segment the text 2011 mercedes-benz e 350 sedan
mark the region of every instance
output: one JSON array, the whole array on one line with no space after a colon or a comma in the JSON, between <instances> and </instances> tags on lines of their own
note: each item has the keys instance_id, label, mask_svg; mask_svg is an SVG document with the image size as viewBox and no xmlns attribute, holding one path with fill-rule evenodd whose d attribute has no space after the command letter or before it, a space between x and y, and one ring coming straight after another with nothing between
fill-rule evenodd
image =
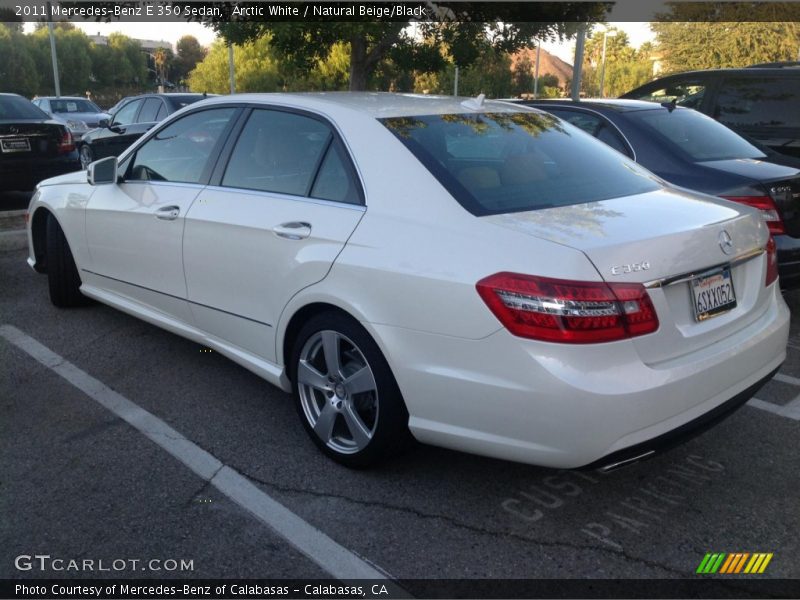
<instances>
[{"instance_id":1,"label":"text 2011 mercedes-benz e 350 sedan","mask_svg":"<svg viewBox=\"0 0 800 600\"><path fill-rule=\"evenodd\" d=\"M500 102L368 93L224 96L193 104L160 123L119 157L98 161L82 172L43 181L30 203L29 264L48 275L51 299L57 306L79 305L86 295L210 347L293 394L302 423L325 454L347 465L363 466L397 450L408 438L474 453L555 467L616 466L642 457L712 423L746 401L784 361L790 315L777 286L775 247L757 210L673 188L580 130L548 114Z\"/></svg>"}]
</instances>

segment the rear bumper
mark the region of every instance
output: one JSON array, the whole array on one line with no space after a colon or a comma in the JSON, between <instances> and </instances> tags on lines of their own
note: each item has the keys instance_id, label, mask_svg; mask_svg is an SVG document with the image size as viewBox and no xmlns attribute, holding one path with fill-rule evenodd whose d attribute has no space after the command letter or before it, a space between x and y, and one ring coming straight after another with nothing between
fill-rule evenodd
<instances>
[{"instance_id":1,"label":"rear bumper","mask_svg":"<svg viewBox=\"0 0 800 600\"><path fill-rule=\"evenodd\" d=\"M581 468L588 470L596 469L609 470L645 458L649 458L658 453L664 452L697 436L714 426L735 412L758 392L777 372L778 367L765 377L712 410L691 421L655 438L615 452Z\"/></svg>"},{"instance_id":2,"label":"rear bumper","mask_svg":"<svg viewBox=\"0 0 800 600\"><path fill-rule=\"evenodd\" d=\"M75 171L79 171L81 167L77 151L57 157L44 158L40 157L11 158L7 157L0 161L0 189L26 191L32 190L41 180Z\"/></svg>"},{"instance_id":3,"label":"rear bumper","mask_svg":"<svg viewBox=\"0 0 800 600\"><path fill-rule=\"evenodd\" d=\"M653 365L644 363L631 340L584 346L543 343L516 338L503 329L481 340L467 340L366 323L388 357L410 413L409 427L416 438L423 442L486 456L558 468L578 468L613 462L651 444L672 443L745 401L784 362L789 326L789 311L778 289L773 285L767 309L756 320L726 338L675 359Z\"/></svg>"},{"instance_id":4,"label":"rear bumper","mask_svg":"<svg viewBox=\"0 0 800 600\"><path fill-rule=\"evenodd\" d=\"M775 240L777 249L780 284L781 288L786 290L800 288L800 238L795 238L788 235L776 235Z\"/></svg>"}]
</instances>

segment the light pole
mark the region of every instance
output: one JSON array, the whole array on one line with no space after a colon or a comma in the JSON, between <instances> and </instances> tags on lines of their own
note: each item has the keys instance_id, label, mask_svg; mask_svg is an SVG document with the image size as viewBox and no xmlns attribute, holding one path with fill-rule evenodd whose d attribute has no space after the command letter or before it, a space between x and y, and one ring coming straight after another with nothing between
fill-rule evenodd
<instances>
[{"instance_id":1,"label":"light pole","mask_svg":"<svg viewBox=\"0 0 800 600\"><path fill-rule=\"evenodd\" d=\"M607 38L617 36L617 31L604 30L602 51L601 68L600 79L599 94L601 98L605 97L604 94L604 81L605 77L606 57Z\"/></svg>"},{"instance_id":2,"label":"light pole","mask_svg":"<svg viewBox=\"0 0 800 600\"><path fill-rule=\"evenodd\" d=\"M534 95L534 99L538 99L539 68L540 63L540 59L541 41L537 39L536 56L535 72L534 79L534 89L533 93Z\"/></svg>"}]
</instances>

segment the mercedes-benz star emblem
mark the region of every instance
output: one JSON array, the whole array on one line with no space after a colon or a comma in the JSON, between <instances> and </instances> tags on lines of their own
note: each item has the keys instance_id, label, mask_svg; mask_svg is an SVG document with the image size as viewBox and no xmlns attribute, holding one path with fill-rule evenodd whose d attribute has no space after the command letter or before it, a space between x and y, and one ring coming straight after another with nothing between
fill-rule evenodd
<instances>
[{"instance_id":1,"label":"mercedes-benz star emblem","mask_svg":"<svg viewBox=\"0 0 800 600\"><path fill-rule=\"evenodd\" d=\"M729 233L725 230L720 232L718 237L719 243L721 249L724 254L729 255L734 251L734 245L732 239Z\"/></svg>"}]
</instances>

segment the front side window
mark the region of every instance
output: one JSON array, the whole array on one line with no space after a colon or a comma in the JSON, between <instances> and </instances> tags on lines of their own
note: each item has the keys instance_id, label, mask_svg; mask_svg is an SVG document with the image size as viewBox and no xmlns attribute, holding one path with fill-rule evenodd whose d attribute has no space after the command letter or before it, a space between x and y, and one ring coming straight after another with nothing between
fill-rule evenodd
<instances>
[{"instance_id":1,"label":"front side window","mask_svg":"<svg viewBox=\"0 0 800 600\"><path fill-rule=\"evenodd\" d=\"M524 112L478 114L452 114L390 118L380 120L442 184L465 209L478 216L524 211L591 202L647 192L660 188L652 175L634 163L578 129L548 114Z\"/></svg>"},{"instance_id":2,"label":"front side window","mask_svg":"<svg viewBox=\"0 0 800 600\"><path fill-rule=\"evenodd\" d=\"M800 127L800 77L740 77L726 79L720 89L715 114L720 121L734 127Z\"/></svg>"},{"instance_id":3,"label":"front side window","mask_svg":"<svg viewBox=\"0 0 800 600\"><path fill-rule=\"evenodd\" d=\"M126 180L140 180L197 183L201 181L205 168L215 149L220 138L236 109L228 107L201 111L180 118L159 131L138 149L128 169Z\"/></svg>"},{"instance_id":4,"label":"front side window","mask_svg":"<svg viewBox=\"0 0 800 600\"><path fill-rule=\"evenodd\" d=\"M125 126L134 122L134 119L139 108L142 103L141 98L130 102L119 109L114 116L112 125Z\"/></svg>"},{"instance_id":5,"label":"front side window","mask_svg":"<svg viewBox=\"0 0 800 600\"><path fill-rule=\"evenodd\" d=\"M705 95L706 89L706 85L700 81L694 80L685 80L668 84L664 87L652 91L642 95L636 96L636 99L653 102L664 103L675 102L677 106L682 106L695 109L699 108Z\"/></svg>"}]
</instances>

